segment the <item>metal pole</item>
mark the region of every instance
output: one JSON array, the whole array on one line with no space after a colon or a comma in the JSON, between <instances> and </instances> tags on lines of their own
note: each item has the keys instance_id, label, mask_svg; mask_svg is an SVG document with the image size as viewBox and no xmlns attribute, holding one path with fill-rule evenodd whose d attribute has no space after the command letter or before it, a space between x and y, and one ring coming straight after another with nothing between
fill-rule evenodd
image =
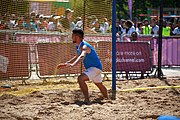
<instances>
[{"instance_id":1,"label":"metal pole","mask_svg":"<svg viewBox=\"0 0 180 120\"><path fill-rule=\"evenodd\" d=\"M113 0L112 7L112 99L115 100L116 98L116 0Z\"/></svg>"},{"instance_id":2,"label":"metal pole","mask_svg":"<svg viewBox=\"0 0 180 120\"><path fill-rule=\"evenodd\" d=\"M85 22L86 18L85 19L86 15L86 0L84 0L84 6L83 10L84 8L83 13L83 30L85 30L85 28L86 20Z\"/></svg>"},{"instance_id":3,"label":"metal pole","mask_svg":"<svg viewBox=\"0 0 180 120\"><path fill-rule=\"evenodd\" d=\"M162 33L163 19L163 0L160 0L160 13L159 28L159 33L158 48L158 78L161 79L162 79L162 75L163 75L161 67L162 55Z\"/></svg>"},{"instance_id":4,"label":"metal pole","mask_svg":"<svg viewBox=\"0 0 180 120\"><path fill-rule=\"evenodd\" d=\"M86 20L85 22L86 18L85 19L86 15L86 0L84 0L84 4L83 17L83 32L85 29ZM83 73L82 68L83 70L83 63L81 61L81 75Z\"/></svg>"}]
</instances>

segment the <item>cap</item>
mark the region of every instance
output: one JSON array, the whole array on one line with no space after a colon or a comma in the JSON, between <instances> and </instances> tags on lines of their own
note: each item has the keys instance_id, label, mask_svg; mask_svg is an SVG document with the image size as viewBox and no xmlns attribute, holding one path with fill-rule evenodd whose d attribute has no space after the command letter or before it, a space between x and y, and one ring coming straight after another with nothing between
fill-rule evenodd
<instances>
[{"instance_id":1,"label":"cap","mask_svg":"<svg viewBox=\"0 0 180 120\"><path fill-rule=\"evenodd\" d=\"M68 9L65 10L66 15L68 13L74 12L74 11L68 8Z\"/></svg>"}]
</instances>

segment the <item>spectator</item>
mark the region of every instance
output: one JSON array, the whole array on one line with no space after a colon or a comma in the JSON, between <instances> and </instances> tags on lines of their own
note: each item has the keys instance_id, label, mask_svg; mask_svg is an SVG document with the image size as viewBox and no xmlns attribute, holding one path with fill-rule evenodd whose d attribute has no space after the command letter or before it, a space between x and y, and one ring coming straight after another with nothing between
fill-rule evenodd
<instances>
[{"instance_id":1,"label":"spectator","mask_svg":"<svg viewBox=\"0 0 180 120\"><path fill-rule=\"evenodd\" d=\"M156 25L156 19L155 18L151 18L150 24L152 28L151 34L156 35L158 35L159 31L159 27L160 26Z\"/></svg>"},{"instance_id":2,"label":"spectator","mask_svg":"<svg viewBox=\"0 0 180 120\"><path fill-rule=\"evenodd\" d=\"M70 32L70 30L74 29L75 25L76 24L72 22L72 14L74 11L68 8L68 9L65 10L65 17L62 19L61 24L62 22L63 32Z\"/></svg>"},{"instance_id":3,"label":"spectator","mask_svg":"<svg viewBox=\"0 0 180 120\"><path fill-rule=\"evenodd\" d=\"M3 20L1 20L0 26L0 30L1 30L5 29L6 25L5 26L5 21Z\"/></svg>"},{"instance_id":4,"label":"spectator","mask_svg":"<svg viewBox=\"0 0 180 120\"><path fill-rule=\"evenodd\" d=\"M163 27L162 32L162 36L170 36L171 29L168 25L167 27L167 23L164 19L163 21Z\"/></svg>"},{"instance_id":5,"label":"spectator","mask_svg":"<svg viewBox=\"0 0 180 120\"><path fill-rule=\"evenodd\" d=\"M142 34L143 33L142 30L143 30L142 27L143 26L142 22L138 22L137 25L136 30L137 34Z\"/></svg>"},{"instance_id":6,"label":"spectator","mask_svg":"<svg viewBox=\"0 0 180 120\"><path fill-rule=\"evenodd\" d=\"M104 29L104 33L106 33L110 31L109 28L109 24L107 18L104 18L104 26L103 24Z\"/></svg>"},{"instance_id":7,"label":"spectator","mask_svg":"<svg viewBox=\"0 0 180 120\"><path fill-rule=\"evenodd\" d=\"M126 20L122 19L121 20L119 27L120 25L120 34L126 34Z\"/></svg>"},{"instance_id":8,"label":"spectator","mask_svg":"<svg viewBox=\"0 0 180 120\"><path fill-rule=\"evenodd\" d=\"M117 19L116 22L116 34L119 36L121 33L121 28L119 19Z\"/></svg>"},{"instance_id":9,"label":"spectator","mask_svg":"<svg viewBox=\"0 0 180 120\"><path fill-rule=\"evenodd\" d=\"M96 21L93 28L91 29L95 32L93 33L102 33L103 31L102 27L100 25L99 21Z\"/></svg>"},{"instance_id":10,"label":"spectator","mask_svg":"<svg viewBox=\"0 0 180 120\"><path fill-rule=\"evenodd\" d=\"M76 20L77 21L75 25L75 28L78 28L83 29L83 22L81 17L77 17Z\"/></svg>"},{"instance_id":11,"label":"spectator","mask_svg":"<svg viewBox=\"0 0 180 120\"><path fill-rule=\"evenodd\" d=\"M173 34L176 35L180 35L180 19L178 22L178 26L173 30Z\"/></svg>"},{"instance_id":12,"label":"spectator","mask_svg":"<svg viewBox=\"0 0 180 120\"><path fill-rule=\"evenodd\" d=\"M152 28L149 24L149 22L146 18L143 23L144 23L144 26L142 28L142 33L145 35L150 35L152 32Z\"/></svg>"},{"instance_id":13,"label":"spectator","mask_svg":"<svg viewBox=\"0 0 180 120\"><path fill-rule=\"evenodd\" d=\"M138 35L136 31L135 31L131 33L131 42L133 42L137 41Z\"/></svg>"},{"instance_id":14,"label":"spectator","mask_svg":"<svg viewBox=\"0 0 180 120\"><path fill-rule=\"evenodd\" d=\"M27 17L25 17L23 22L23 26L24 30L30 30L30 19Z\"/></svg>"},{"instance_id":15,"label":"spectator","mask_svg":"<svg viewBox=\"0 0 180 120\"><path fill-rule=\"evenodd\" d=\"M126 23L126 28L127 26L126 30L126 34L130 34L131 36L132 32L136 31L134 25L134 24L131 20L127 20Z\"/></svg>"},{"instance_id":16,"label":"spectator","mask_svg":"<svg viewBox=\"0 0 180 120\"><path fill-rule=\"evenodd\" d=\"M56 22L53 15L52 17L51 15L51 17L48 23L48 30L51 31L55 31L56 29Z\"/></svg>"}]
</instances>

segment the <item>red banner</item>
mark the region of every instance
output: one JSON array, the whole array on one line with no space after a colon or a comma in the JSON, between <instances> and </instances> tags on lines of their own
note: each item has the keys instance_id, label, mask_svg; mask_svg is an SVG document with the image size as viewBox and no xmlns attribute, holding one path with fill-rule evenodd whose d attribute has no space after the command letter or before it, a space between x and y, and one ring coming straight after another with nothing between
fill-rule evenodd
<instances>
[{"instance_id":1,"label":"red banner","mask_svg":"<svg viewBox=\"0 0 180 120\"><path fill-rule=\"evenodd\" d=\"M116 51L116 61L117 71L145 71L151 71L151 67L150 52L150 45L148 43L142 42L120 42L116 43L116 45L117 50Z\"/></svg>"}]
</instances>

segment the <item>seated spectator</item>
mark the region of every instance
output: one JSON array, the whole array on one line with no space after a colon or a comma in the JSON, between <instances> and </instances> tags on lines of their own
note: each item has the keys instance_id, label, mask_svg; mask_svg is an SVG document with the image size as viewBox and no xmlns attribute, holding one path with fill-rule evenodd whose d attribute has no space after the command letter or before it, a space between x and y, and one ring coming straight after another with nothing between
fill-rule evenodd
<instances>
[{"instance_id":1,"label":"seated spectator","mask_svg":"<svg viewBox=\"0 0 180 120\"><path fill-rule=\"evenodd\" d=\"M48 30L51 31L55 31L56 29L56 22L53 16L52 15L48 23Z\"/></svg>"},{"instance_id":2,"label":"seated spectator","mask_svg":"<svg viewBox=\"0 0 180 120\"><path fill-rule=\"evenodd\" d=\"M30 19L27 17L25 17L23 23L23 29L26 30L30 30Z\"/></svg>"},{"instance_id":3,"label":"seated spectator","mask_svg":"<svg viewBox=\"0 0 180 120\"><path fill-rule=\"evenodd\" d=\"M0 30L1 30L5 29L6 25L5 26L5 21L3 20L1 20L0 26Z\"/></svg>"},{"instance_id":4,"label":"seated spectator","mask_svg":"<svg viewBox=\"0 0 180 120\"><path fill-rule=\"evenodd\" d=\"M94 33L102 33L102 29L101 29L99 21L96 21L93 28L91 29L94 31L96 32Z\"/></svg>"},{"instance_id":5,"label":"seated spectator","mask_svg":"<svg viewBox=\"0 0 180 120\"><path fill-rule=\"evenodd\" d=\"M23 29L23 24L24 18L23 17L19 17L19 18L16 23L16 25L17 29Z\"/></svg>"},{"instance_id":6,"label":"seated spectator","mask_svg":"<svg viewBox=\"0 0 180 120\"><path fill-rule=\"evenodd\" d=\"M81 17L77 17L76 20L77 21L75 25L75 28L78 28L82 29L83 27L83 22Z\"/></svg>"},{"instance_id":7,"label":"seated spectator","mask_svg":"<svg viewBox=\"0 0 180 120\"><path fill-rule=\"evenodd\" d=\"M108 24L108 19L106 18L104 18L104 26L103 24L104 29L104 33L108 33L110 31L109 22Z\"/></svg>"},{"instance_id":8,"label":"seated spectator","mask_svg":"<svg viewBox=\"0 0 180 120\"><path fill-rule=\"evenodd\" d=\"M74 29L75 25L75 23L72 23L72 14L74 11L70 9L66 9L65 11L65 15L61 22L62 26L63 31L62 29L62 31L65 32L70 32L70 30Z\"/></svg>"}]
</instances>

